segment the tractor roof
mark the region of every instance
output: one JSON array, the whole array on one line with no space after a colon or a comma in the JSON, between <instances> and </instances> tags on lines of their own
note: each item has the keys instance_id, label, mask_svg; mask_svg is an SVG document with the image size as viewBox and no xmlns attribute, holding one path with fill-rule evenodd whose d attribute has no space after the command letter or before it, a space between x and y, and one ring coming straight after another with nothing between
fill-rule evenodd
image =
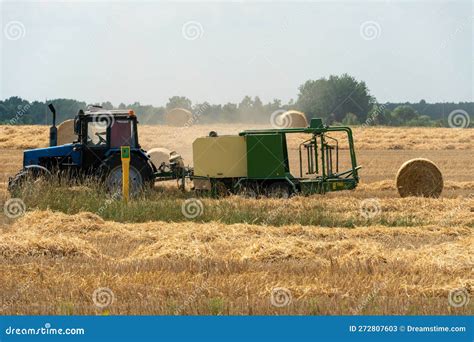
<instances>
[{"instance_id":1,"label":"tractor roof","mask_svg":"<svg viewBox=\"0 0 474 342\"><path fill-rule=\"evenodd\" d=\"M109 110L101 109L99 110L88 110L83 113L86 115L117 115L121 116L123 115L127 116L131 114L129 113L134 111L127 109L113 110Z\"/></svg>"}]
</instances>

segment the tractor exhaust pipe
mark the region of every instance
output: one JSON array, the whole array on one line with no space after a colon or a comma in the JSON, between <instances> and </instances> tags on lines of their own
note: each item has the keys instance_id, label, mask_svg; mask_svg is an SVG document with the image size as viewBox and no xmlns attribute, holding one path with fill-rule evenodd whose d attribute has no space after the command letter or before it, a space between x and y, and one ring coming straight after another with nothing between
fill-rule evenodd
<instances>
[{"instance_id":1,"label":"tractor exhaust pipe","mask_svg":"<svg viewBox=\"0 0 474 342\"><path fill-rule=\"evenodd\" d=\"M57 136L56 117L56 111L54 106L50 103L48 106L53 115L53 122L51 127L50 128L50 147L55 146L57 146Z\"/></svg>"}]
</instances>

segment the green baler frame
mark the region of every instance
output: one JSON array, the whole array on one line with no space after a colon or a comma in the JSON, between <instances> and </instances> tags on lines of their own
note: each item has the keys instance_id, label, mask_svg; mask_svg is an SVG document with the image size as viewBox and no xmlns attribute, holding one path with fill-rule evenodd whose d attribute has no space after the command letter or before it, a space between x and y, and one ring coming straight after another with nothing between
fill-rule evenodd
<instances>
[{"instance_id":1,"label":"green baler frame","mask_svg":"<svg viewBox=\"0 0 474 342\"><path fill-rule=\"evenodd\" d=\"M353 140L352 130L347 126L335 127L324 126L321 119L313 118L308 128L300 128L265 129L261 130L247 130L239 133L240 136L245 136L247 141L247 160L248 174L246 178L240 178L233 187L238 188L244 182L253 181L270 183L276 181L287 181L292 187L294 192L300 192L304 194L321 193L332 191L354 189L359 182L358 169L361 168L357 164ZM315 163L313 171L319 172L318 149L317 141L320 140L321 176L313 178L303 178L302 171L301 144L300 148L300 178L296 178L290 173L286 140L286 134L301 133L312 134L311 138L304 142L314 141L314 151ZM329 173L327 159L330 147L326 142L326 138L333 139L325 135L330 132L345 132L347 136L351 161L351 169L341 173L336 168L336 173ZM338 154L336 163L338 166ZM310 153L308 149L308 157Z\"/></svg>"}]
</instances>

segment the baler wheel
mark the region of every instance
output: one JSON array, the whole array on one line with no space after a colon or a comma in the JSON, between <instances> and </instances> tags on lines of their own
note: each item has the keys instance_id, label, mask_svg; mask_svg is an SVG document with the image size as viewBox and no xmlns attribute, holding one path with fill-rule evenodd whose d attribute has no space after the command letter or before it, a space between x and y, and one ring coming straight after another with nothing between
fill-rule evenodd
<instances>
[{"instance_id":1,"label":"baler wheel","mask_svg":"<svg viewBox=\"0 0 474 342\"><path fill-rule=\"evenodd\" d=\"M230 193L229 189L223 181L216 181L212 183L212 188L211 192L214 197L220 198L228 196Z\"/></svg>"},{"instance_id":2,"label":"baler wheel","mask_svg":"<svg viewBox=\"0 0 474 342\"><path fill-rule=\"evenodd\" d=\"M242 185L238 191L238 195L243 197L246 198L252 199L256 199L259 197L259 193L257 188L256 186L248 185Z\"/></svg>"},{"instance_id":3,"label":"baler wheel","mask_svg":"<svg viewBox=\"0 0 474 342\"><path fill-rule=\"evenodd\" d=\"M282 182L275 182L270 185L267 189L266 193L267 197L274 198L282 198L286 199L290 197L291 192L288 183Z\"/></svg>"}]
</instances>

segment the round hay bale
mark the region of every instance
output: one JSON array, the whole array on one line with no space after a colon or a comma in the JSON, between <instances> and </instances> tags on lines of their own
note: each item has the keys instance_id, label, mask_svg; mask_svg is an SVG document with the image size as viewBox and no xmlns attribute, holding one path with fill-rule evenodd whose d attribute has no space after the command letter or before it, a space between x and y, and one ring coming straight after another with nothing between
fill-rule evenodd
<instances>
[{"instance_id":1,"label":"round hay bale","mask_svg":"<svg viewBox=\"0 0 474 342\"><path fill-rule=\"evenodd\" d=\"M180 165L184 166L184 163L181 157L177 152L169 150L170 149L164 148L153 148L147 152L150 157L150 158L154 165L158 168L164 163L167 165L172 161L176 162Z\"/></svg>"},{"instance_id":2,"label":"round hay bale","mask_svg":"<svg viewBox=\"0 0 474 342\"><path fill-rule=\"evenodd\" d=\"M150 158L154 165L158 168L162 163L169 164L169 161L172 150L171 152L169 149L163 148L152 148L151 150L147 151L147 152L150 157Z\"/></svg>"},{"instance_id":3,"label":"round hay bale","mask_svg":"<svg viewBox=\"0 0 474 342\"><path fill-rule=\"evenodd\" d=\"M295 128L308 127L308 123L305 114L301 112L294 110L290 110L282 114L281 118L282 122L286 122L285 127L291 128Z\"/></svg>"},{"instance_id":4,"label":"round hay bale","mask_svg":"<svg viewBox=\"0 0 474 342\"><path fill-rule=\"evenodd\" d=\"M396 186L401 197L415 196L428 197L439 197L443 189L443 178L440 169L430 160L422 158L417 158L405 162L400 168L396 177Z\"/></svg>"},{"instance_id":5,"label":"round hay bale","mask_svg":"<svg viewBox=\"0 0 474 342\"><path fill-rule=\"evenodd\" d=\"M170 126L185 126L185 125L190 123L192 119L192 114L189 110L181 108L174 108L165 114L164 117L165 123Z\"/></svg>"},{"instance_id":6,"label":"round hay bale","mask_svg":"<svg viewBox=\"0 0 474 342\"><path fill-rule=\"evenodd\" d=\"M72 143L77 140L77 136L74 132L74 121L75 120L71 119L70 120L66 120L57 126L57 141L58 145L62 145Z\"/></svg>"}]
</instances>

